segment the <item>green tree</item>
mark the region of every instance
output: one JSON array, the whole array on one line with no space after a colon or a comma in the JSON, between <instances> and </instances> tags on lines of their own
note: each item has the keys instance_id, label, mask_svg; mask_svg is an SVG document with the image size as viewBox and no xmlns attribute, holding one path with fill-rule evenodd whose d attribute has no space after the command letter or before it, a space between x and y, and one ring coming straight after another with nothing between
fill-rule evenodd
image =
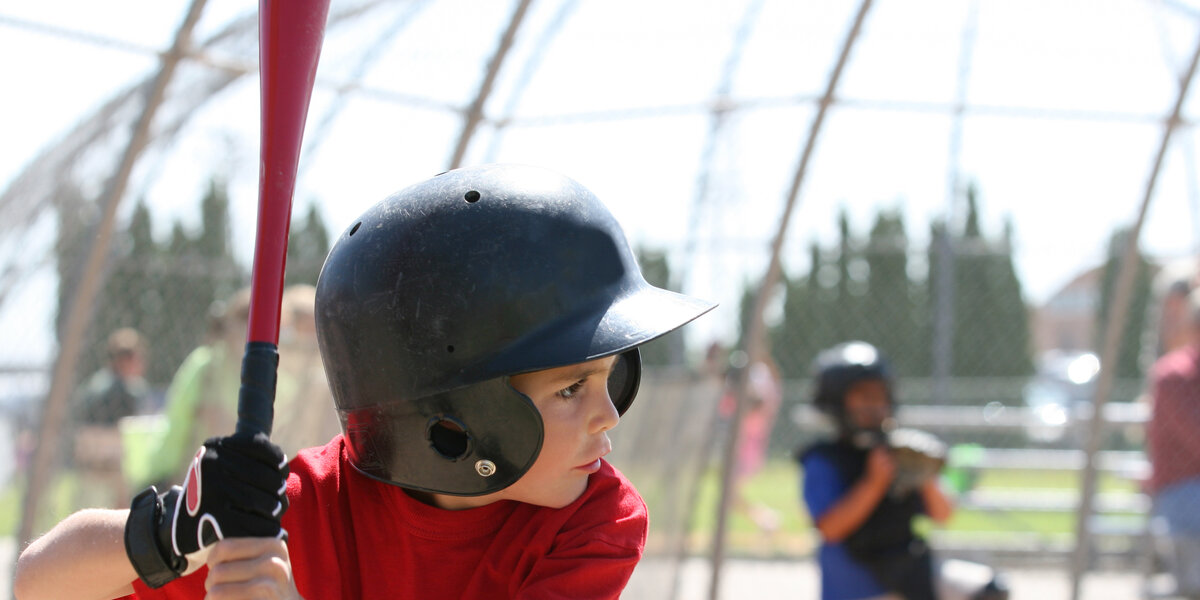
<instances>
[{"instance_id":1,"label":"green tree","mask_svg":"<svg viewBox=\"0 0 1200 600\"><path fill-rule=\"evenodd\" d=\"M59 285L57 291L57 310L55 320L55 330L59 341L64 338L67 317L82 279L88 252L96 233L98 213L94 205L85 198L81 190L74 186L68 186L59 196L52 199L57 209L57 236L55 244L55 262ZM103 343L97 344L99 327L89 327L85 335L76 370L76 381L80 380L104 364Z\"/></svg>"},{"instance_id":2,"label":"green tree","mask_svg":"<svg viewBox=\"0 0 1200 600\"><path fill-rule=\"evenodd\" d=\"M1015 274L1007 241L993 242L984 238L979 224L977 188L973 185L968 188L967 199L968 209L964 232L954 243L955 253L953 281L954 287L953 375L963 377L991 377L1027 375L1031 372L1029 324L1020 286Z\"/></svg>"},{"instance_id":3,"label":"green tree","mask_svg":"<svg viewBox=\"0 0 1200 600\"><path fill-rule=\"evenodd\" d=\"M109 333L121 327L134 327L148 340L152 340L165 322L171 321L163 312L161 287L148 267L157 257L158 252L154 245L149 212L144 201L139 199L123 232L113 236L104 284L97 297L91 337L96 348L102 348ZM152 369L156 348L150 347L147 378L151 382L162 382L160 374Z\"/></svg>"},{"instance_id":4,"label":"green tree","mask_svg":"<svg viewBox=\"0 0 1200 600\"><path fill-rule=\"evenodd\" d=\"M297 222L293 222L289 237L285 280L288 285L302 283L315 285L330 248L330 238L328 230L315 203L310 203L305 216Z\"/></svg>"},{"instance_id":5,"label":"green tree","mask_svg":"<svg viewBox=\"0 0 1200 600\"><path fill-rule=\"evenodd\" d=\"M1152 275L1151 266L1139 249L1135 256L1137 271L1133 287L1133 291L1121 336L1117 358L1115 376L1119 378L1137 379L1143 377L1144 373L1139 357L1141 352L1141 332L1145 330L1146 313L1149 306ZM1096 339L1097 351L1101 352L1115 298L1115 285L1130 233L1128 229L1123 228L1113 233L1110 238L1100 291L1100 302L1096 315Z\"/></svg>"},{"instance_id":6,"label":"green tree","mask_svg":"<svg viewBox=\"0 0 1200 600\"><path fill-rule=\"evenodd\" d=\"M996 291L992 298L994 303L990 311L993 315L991 322L999 339L999 347L992 365L992 376L1015 377L1033 374L1034 366L1031 353L1033 348L1029 309L1024 301L1022 288L1012 258L1013 226L1011 220L1006 220L1000 251L991 255L990 272Z\"/></svg>"},{"instance_id":7,"label":"green tree","mask_svg":"<svg viewBox=\"0 0 1200 600\"><path fill-rule=\"evenodd\" d=\"M685 328L675 330L640 347L643 363L648 366L662 367L667 366L680 366L686 363L685 351L686 345ZM679 290L672 285L670 266L665 252L653 249L639 248L636 253L638 263L647 282L654 286L675 291Z\"/></svg>"},{"instance_id":8,"label":"green tree","mask_svg":"<svg viewBox=\"0 0 1200 600\"><path fill-rule=\"evenodd\" d=\"M159 350L155 341L161 339L175 326L172 316L167 311L164 296L167 291L160 278L168 270L167 259L154 240L150 211L144 200L139 200L133 211L125 237L128 242L125 251L116 261L113 277L108 284L106 296L114 303L123 307L130 312L127 324L139 330L150 344L147 368L147 379L154 384L165 386L175 366L157 358Z\"/></svg>"},{"instance_id":9,"label":"green tree","mask_svg":"<svg viewBox=\"0 0 1200 600\"><path fill-rule=\"evenodd\" d=\"M90 310L76 371L76 381L80 381L107 364L106 343L110 333L120 327L133 327L143 330L138 322L138 305L131 301L131 290L140 288L139 271L134 263L128 258L138 244L143 243L142 232L132 230L133 224L145 228L144 213L136 209L127 231L112 236L105 260L101 267L99 288ZM96 232L99 214L95 204L84 198L79 190L73 188L55 202L59 207L59 235L56 245L56 258L59 280L56 328L61 339L66 318L75 297Z\"/></svg>"},{"instance_id":10,"label":"green tree","mask_svg":"<svg viewBox=\"0 0 1200 600\"><path fill-rule=\"evenodd\" d=\"M917 355L926 351L924 347L917 345L915 311L908 271L908 241L902 218L898 211L883 211L877 215L866 248L866 261L869 268L867 294L863 297L864 313L873 317L861 319L863 330L862 338L874 344L890 357L897 372L908 375L917 363Z\"/></svg>"},{"instance_id":11,"label":"green tree","mask_svg":"<svg viewBox=\"0 0 1200 600\"><path fill-rule=\"evenodd\" d=\"M957 376L973 377L990 375L989 369L990 357L994 351L994 340L988 336L992 329L989 325L992 316L986 313L991 304L993 282L989 272L991 248L983 236L979 226L976 187L970 186L967 193L967 213L964 230L953 242L954 256L952 280L954 284L953 368L952 373Z\"/></svg>"},{"instance_id":12,"label":"green tree","mask_svg":"<svg viewBox=\"0 0 1200 600\"><path fill-rule=\"evenodd\" d=\"M845 339L864 339L869 332L862 320L862 308L866 282L862 280L856 280L854 268L862 266L857 253L846 210L843 205L839 213L838 222L839 238L836 262L837 268L836 295L835 302L838 310L829 311L826 315L832 319L838 336Z\"/></svg>"},{"instance_id":13,"label":"green tree","mask_svg":"<svg viewBox=\"0 0 1200 600\"><path fill-rule=\"evenodd\" d=\"M935 337L943 327L950 343L948 375L964 377L1016 377L1032 372L1029 316L1011 258L1012 227L1008 225L1002 240L986 240L980 225L977 190L972 186L967 197L968 209L962 233L954 235L943 222L933 221L925 261L927 273L924 281L914 281L909 268L909 240L899 211L880 211L864 244L854 238L845 210L837 217L840 236L836 249L826 251L811 243L809 272L786 283L782 321L771 332L777 360L786 377L805 377L817 352L842 341L860 339L875 344L888 354L898 372L907 377L926 377L934 374ZM945 310L936 303L943 285L948 286L953 305ZM944 268L941 244L948 244L952 255L948 268ZM940 280L948 272L947 282Z\"/></svg>"},{"instance_id":14,"label":"green tree","mask_svg":"<svg viewBox=\"0 0 1200 600\"><path fill-rule=\"evenodd\" d=\"M229 198L226 184L218 177L214 176L210 178L208 190L201 200L201 228L189 251L195 255L199 270L195 275L199 281L204 281L211 287L211 300L227 298L245 283L246 277L234 258L231 249L231 229L229 213ZM207 313L209 307L205 306L202 312Z\"/></svg>"},{"instance_id":15,"label":"green tree","mask_svg":"<svg viewBox=\"0 0 1200 600\"><path fill-rule=\"evenodd\" d=\"M139 251L136 260L140 267L152 280L138 301L142 311L139 328L146 334L153 349L147 369L151 381L168 383L183 360L196 346L204 342L211 323L212 313L218 301L226 300L248 281L245 273L232 255L231 232L228 209L229 203L226 186L220 178L213 176L200 202L200 228L191 235L180 221L174 221L166 243L156 244L155 251Z\"/></svg>"},{"instance_id":16,"label":"green tree","mask_svg":"<svg viewBox=\"0 0 1200 600\"><path fill-rule=\"evenodd\" d=\"M784 284L783 319L771 330L773 354L784 376L793 378L809 376L812 361L820 350L834 342L838 334L830 314L836 307L835 291L822 285L821 280L824 257L818 244L812 242L809 248L809 272L802 277L785 279Z\"/></svg>"},{"instance_id":17,"label":"green tree","mask_svg":"<svg viewBox=\"0 0 1200 600\"><path fill-rule=\"evenodd\" d=\"M953 273L954 269L953 244L948 226L941 219L935 219L930 226L929 244L926 251L926 257L928 268L923 302L925 309L921 314L921 320L918 324L918 338L922 346L927 349L925 369L918 369L913 373L933 376L937 375L938 335L952 335L954 310L952 305L948 308L943 308L942 290L944 285L953 291ZM953 351L948 358L953 363Z\"/></svg>"}]
</instances>

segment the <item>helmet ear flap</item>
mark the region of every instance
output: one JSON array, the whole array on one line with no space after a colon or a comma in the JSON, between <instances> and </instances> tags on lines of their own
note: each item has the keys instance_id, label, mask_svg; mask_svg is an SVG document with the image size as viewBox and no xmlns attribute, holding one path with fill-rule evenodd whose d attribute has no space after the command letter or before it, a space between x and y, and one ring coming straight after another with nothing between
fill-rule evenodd
<instances>
[{"instance_id":1,"label":"helmet ear flap","mask_svg":"<svg viewBox=\"0 0 1200 600\"><path fill-rule=\"evenodd\" d=\"M511 387L506 376L431 396L340 411L352 466L365 475L386 482L404 481L407 488L457 496L476 496L499 491L519 479L532 465L540 452L544 433L539 411L527 397Z\"/></svg>"},{"instance_id":2,"label":"helmet ear flap","mask_svg":"<svg viewBox=\"0 0 1200 600\"><path fill-rule=\"evenodd\" d=\"M642 369L640 351L636 347L618 355L607 382L609 396L617 409L619 415L624 415L635 398L639 388Z\"/></svg>"}]
</instances>

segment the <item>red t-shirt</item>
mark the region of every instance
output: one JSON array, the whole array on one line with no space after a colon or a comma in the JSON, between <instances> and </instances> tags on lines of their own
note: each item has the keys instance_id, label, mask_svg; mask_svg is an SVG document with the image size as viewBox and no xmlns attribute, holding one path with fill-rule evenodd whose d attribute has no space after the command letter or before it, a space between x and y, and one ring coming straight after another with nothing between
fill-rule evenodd
<instances>
[{"instance_id":1,"label":"red t-shirt","mask_svg":"<svg viewBox=\"0 0 1200 600\"><path fill-rule=\"evenodd\" d=\"M447 511L419 503L398 487L372 480L349 465L341 435L323 447L304 450L291 462L287 493L291 504L283 519L295 581L300 594L308 600L420 599L617 599L643 552L649 522L645 504L633 486L607 462L590 478L585 493L567 508L551 509L513 501L501 501L472 510ZM203 599L206 568L155 591L137 580L132 598Z\"/></svg>"},{"instance_id":2,"label":"red t-shirt","mask_svg":"<svg viewBox=\"0 0 1200 600\"><path fill-rule=\"evenodd\" d=\"M1152 416L1147 428L1148 452L1152 461L1151 492L1156 493L1169 485L1187 479L1200 477L1200 434L1200 347L1193 344L1174 351L1160 358L1151 372L1151 388L1153 399Z\"/></svg>"}]
</instances>

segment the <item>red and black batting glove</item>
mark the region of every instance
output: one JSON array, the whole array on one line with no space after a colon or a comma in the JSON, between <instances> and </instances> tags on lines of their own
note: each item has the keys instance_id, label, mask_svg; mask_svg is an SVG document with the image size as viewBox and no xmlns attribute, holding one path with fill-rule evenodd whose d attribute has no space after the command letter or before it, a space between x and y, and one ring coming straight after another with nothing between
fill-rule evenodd
<instances>
[{"instance_id":1,"label":"red and black batting glove","mask_svg":"<svg viewBox=\"0 0 1200 600\"><path fill-rule=\"evenodd\" d=\"M270 537L285 539L286 533L281 526L281 517L288 505L286 496L287 462L282 450L263 433L252 436L239 434L208 439L194 457L181 487L176 485L160 495L152 485L134 498L124 532L125 548L131 563L142 580L152 588L158 588L178 577L196 570L204 563L207 548L221 539L232 537Z\"/></svg>"}]
</instances>

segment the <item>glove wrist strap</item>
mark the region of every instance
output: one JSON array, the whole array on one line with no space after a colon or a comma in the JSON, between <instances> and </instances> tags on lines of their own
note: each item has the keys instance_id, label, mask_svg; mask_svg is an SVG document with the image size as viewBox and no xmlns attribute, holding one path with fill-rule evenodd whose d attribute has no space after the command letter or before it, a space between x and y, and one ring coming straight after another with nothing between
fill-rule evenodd
<instances>
[{"instance_id":1,"label":"glove wrist strap","mask_svg":"<svg viewBox=\"0 0 1200 600\"><path fill-rule=\"evenodd\" d=\"M179 561L174 554L163 549L158 541L158 529L163 526L163 502L154 486L150 486L134 497L124 531L124 542L126 553L139 578L151 588L159 588L178 577L179 569L175 568Z\"/></svg>"}]
</instances>

